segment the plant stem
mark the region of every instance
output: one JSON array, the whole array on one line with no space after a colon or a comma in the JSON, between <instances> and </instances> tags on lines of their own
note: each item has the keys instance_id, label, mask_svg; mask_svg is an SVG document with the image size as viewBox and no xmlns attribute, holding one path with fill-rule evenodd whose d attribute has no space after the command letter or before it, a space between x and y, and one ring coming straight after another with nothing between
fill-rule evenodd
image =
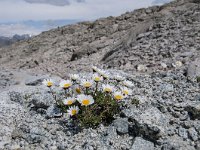
<instances>
[{"instance_id":1,"label":"plant stem","mask_svg":"<svg viewBox=\"0 0 200 150\"><path fill-rule=\"evenodd\" d=\"M95 93L96 95L98 88L98 82L96 82L96 86Z\"/></svg>"},{"instance_id":2,"label":"plant stem","mask_svg":"<svg viewBox=\"0 0 200 150\"><path fill-rule=\"evenodd\" d=\"M86 86L86 95L88 95L88 88Z\"/></svg>"},{"instance_id":3,"label":"plant stem","mask_svg":"<svg viewBox=\"0 0 200 150\"><path fill-rule=\"evenodd\" d=\"M67 96L67 89L64 89L65 93L65 96Z\"/></svg>"}]
</instances>

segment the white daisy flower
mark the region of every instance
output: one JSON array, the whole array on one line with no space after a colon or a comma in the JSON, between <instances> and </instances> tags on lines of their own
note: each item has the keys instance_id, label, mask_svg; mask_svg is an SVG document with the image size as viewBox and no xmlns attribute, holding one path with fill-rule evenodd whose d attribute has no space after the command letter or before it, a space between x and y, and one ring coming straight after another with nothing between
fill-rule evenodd
<instances>
[{"instance_id":1,"label":"white daisy flower","mask_svg":"<svg viewBox=\"0 0 200 150\"><path fill-rule=\"evenodd\" d=\"M115 75L117 76L114 76L114 79L118 81L122 81L126 79L125 78L119 75Z\"/></svg>"},{"instance_id":2,"label":"white daisy flower","mask_svg":"<svg viewBox=\"0 0 200 150\"><path fill-rule=\"evenodd\" d=\"M124 97L122 92L116 91L118 92L114 92L114 99L118 101L122 100Z\"/></svg>"},{"instance_id":3,"label":"white daisy flower","mask_svg":"<svg viewBox=\"0 0 200 150\"><path fill-rule=\"evenodd\" d=\"M94 72L99 72L100 69L95 66L92 66L93 73Z\"/></svg>"},{"instance_id":4,"label":"white daisy flower","mask_svg":"<svg viewBox=\"0 0 200 150\"><path fill-rule=\"evenodd\" d=\"M71 74L70 77L71 80L75 81L79 79L79 75L77 74Z\"/></svg>"},{"instance_id":5,"label":"white daisy flower","mask_svg":"<svg viewBox=\"0 0 200 150\"><path fill-rule=\"evenodd\" d=\"M122 82L123 85L129 87L130 88L134 86L134 84L130 81L126 80Z\"/></svg>"},{"instance_id":6,"label":"white daisy flower","mask_svg":"<svg viewBox=\"0 0 200 150\"><path fill-rule=\"evenodd\" d=\"M72 86L72 82L69 80L64 80L60 82L60 87L64 88L62 89L67 89Z\"/></svg>"},{"instance_id":7,"label":"white daisy flower","mask_svg":"<svg viewBox=\"0 0 200 150\"><path fill-rule=\"evenodd\" d=\"M110 93L114 91L114 86L112 86L108 84L103 84L102 87L103 91L106 92Z\"/></svg>"},{"instance_id":8,"label":"white daisy flower","mask_svg":"<svg viewBox=\"0 0 200 150\"><path fill-rule=\"evenodd\" d=\"M83 106L87 106L93 104L94 102L94 100L92 96L91 95L87 95L81 94L82 95L78 95L77 98L78 102Z\"/></svg>"},{"instance_id":9,"label":"white daisy flower","mask_svg":"<svg viewBox=\"0 0 200 150\"><path fill-rule=\"evenodd\" d=\"M107 72L103 70L99 70L98 74L99 73L104 79L109 79L109 75L110 76Z\"/></svg>"},{"instance_id":10,"label":"white daisy flower","mask_svg":"<svg viewBox=\"0 0 200 150\"><path fill-rule=\"evenodd\" d=\"M65 99L64 98L63 103L65 105L71 105L76 101L74 97L69 97Z\"/></svg>"},{"instance_id":11,"label":"white daisy flower","mask_svg":"<svg viewBox=\"0 0 200 150\"><path fill-rule=\"evenodd\" d=\"M45 86L49 87L53 86L54 83L52 79L44 79L44 81L42 82Z\"/></svg>"},{"instance_id":12,"label":"white daisy flower","mask_svg":"<svg viewBox=\"0 0 200 150\"><path fill-rule=\"evenodd\" d=\"M73 107L69 107L69 110L68 108L67 112L70 116L74 116L74 115L78 114L79 110L79 107L77 106L71 106Z\"/></svg>"},{"instance_id":13,"label":"white daisy flower","mask_svg":"<svg viewBox=\"0 0 200 150\"><path fill-rule=\"evenodd\" d=\"M127 88L128 87L121 87L121 90L123 94L127 96L127 95L131 95L132 94L132 90Z\"/></svg>"},{"instance_id":14,"label":"white daisy flower","mask_svg":"<svg viewBox=\"0 0 200 150\"><path fill-rule=\"evenodd\" d=\"M98 82L103 80L102 76L100 76L96 73L94 74L93 75L93 80L96 82Z\"/></svg>"},{"instance_id":15,"label":"white daisy flower","mask_svg":"<svg viewBox=\"0 0 200 150\"><path fill-rule=\"evenodd\" d=\"M88 88L92 86L93 82L94 81L90 80L82 79L81 81L81 85L86 88Z\"/></svg>"}]
</instances>

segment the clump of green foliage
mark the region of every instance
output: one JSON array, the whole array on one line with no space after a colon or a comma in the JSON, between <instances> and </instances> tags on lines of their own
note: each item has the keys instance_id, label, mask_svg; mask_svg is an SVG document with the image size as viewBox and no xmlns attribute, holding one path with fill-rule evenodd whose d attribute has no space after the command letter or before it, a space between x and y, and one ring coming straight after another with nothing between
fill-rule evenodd
<instances>
[{"instance_id":1,"label":"clump of green foliage","mask_svg":"<svg viewBox=\"0 0 200 150\"><path fill-rule=\"evenodd\" d=\"M77 115L78 122L79 122L81 126L88 127L93 127L97 126L101 123L105 124L112 123L110 122L114 119L114 115L118 113L120 111L119 106L119 105L116 101L111 95L103 93L104 92L98 92L95 96L94 94L95 103L92 105L87 107L81 106L80 107L80 111L79 115Z\"/></svg>"},{"instance_id":2,"label":"clump of green foliage","mask_svg":"<svg viewBox=\"0 0 200 150\"><path fill-rule=\"evenodd\" d=\"M197 76L196 78L198 83L200 83L200 76Z\"/></svg>"},{"instance_id":3,"label":"clump of green foliage","mask_svg":"<svg viewBox=\"0 0 200 150\"><path fill-rule=\"evenodd\" d=\"M93 67L93 75L88 78L81 77L76 74L71 75L69 80L65 80L61 81L59 85L63 92L62 93L61 99L58 99L55 92L53 90L54 83L53 80L49 79L44 80L43 83L45 85L49 88L50 92L54 98L57 105L61 109L63 113L68 115L71 119L78 123L79 126L84 127L91 127L93 128L97 126L102 123L106 125L112 122L114 116L120 112L120 103L127 99L132 93L132 91L130 88L134 85L129 81L125 80L125 78L119 75L112 77L107 73L103 70L96 68L98 67Z\"/></svg>"}]
</instances>

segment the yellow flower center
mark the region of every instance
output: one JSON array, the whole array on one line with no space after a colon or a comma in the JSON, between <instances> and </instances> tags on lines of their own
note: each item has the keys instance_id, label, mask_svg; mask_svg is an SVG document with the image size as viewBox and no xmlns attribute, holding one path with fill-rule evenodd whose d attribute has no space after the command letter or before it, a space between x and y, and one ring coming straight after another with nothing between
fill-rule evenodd
<instances>
[{"instance_id":1,"label":"yellow flower center","mask_svg":"<svg viewBox=\"0 0 200 150\"><path fill-rule=\"evenodd\" d=\"M123 92L126 96L127 95L129 94L128 90L123 90Z\"/></svg>"},{"instance_id":2,"label":"yellow flower center","mask_svg":"<svg viewBox=\"0 0 200 150\"><path fill-rule=\"evenodd\" d=\"M74 108L71 112L72 115L75 115L77 112L76 108L75 110Z\"/></svg>"},{"instance_id":3,"label":"yellow flower center","mask_svg":"<svg viewBox=\"0 0 200 150\"><path fill-rule=\"evenodd\" d=\"M68 100L67 105L72 105L73 103L73 101L72 100Z\"/></svg>"},{"instance_id":4,"label":"yellow flower center","mask_svg":"<svg viewBox=\"0 0 200 150\"><path fill-rule=\"evenodd\" d=\"M85 84L84 82L84 87L89 88L87 87L91 87L91 83L90 82L86 82Z\"/></svg>"},{"instance_id":5,"label":"yellow flower center","mask_svg":"<svg viewBox=\"0 0 200 150\"><path fill-rule=\"evenodd\" d=\"M97 82L100 81L100 77L96 77L93 79Z\"/></svg>"},{"instance_id":6,"label":"yellow flower center","mask_svg":"<svg viewBox=\"0 0 200 150\"><path fill-rule=\"evenodd\" d=\"M80 88L76 88L76 92L79 94L81 94L81 89Z\"/></svg>"},{"instance_id":7,"label":"yellow flower center","mask_svg":"<svg viewBox=\"0 0 200 150\"><path fill-rule=\"evenodd\" d=\"M72 85L69 83L67 83L63 85L63 88L68 88Z\"/></svg>"},{"instance_id":8,"label":"yellow flower center","mask_svg":"<svg viewBox=\"0 0 200 150\"><path fill-rule=\"evenodd\" d=\"M118 100L120 100L124 97L121 95L115 95L115 99Z\"/></svg>"},{"instance_id":9,"label":"yellow flower center","mask_svg":"<svg viewBox=\"0 0 200 150\"><path fill-rule=\"evenodd\" d=\"M52 82L47 82L47 87L50 87L54 84Z\"/></svg>"},{"instance_id":10,"label":"yellow flower center","mask_svg":"<svg viewBox=\"0 0 200 150\"><path fill-rule=\"evenodd\" d=\"M89 105L90 101L91 100L85 99L82 101L83 106L84 105L85 106Z\"/></svg>"},{"instance_id":11,"label":"yellow flower center","mask_svg":"<svg viewBox=\"0 0 200 150\"><path fill-rule=\"evenodd\" d=\"M107 92L111 92L112 91L111 88L105 88L104 91Z\"/></svg>"}]
</instances>

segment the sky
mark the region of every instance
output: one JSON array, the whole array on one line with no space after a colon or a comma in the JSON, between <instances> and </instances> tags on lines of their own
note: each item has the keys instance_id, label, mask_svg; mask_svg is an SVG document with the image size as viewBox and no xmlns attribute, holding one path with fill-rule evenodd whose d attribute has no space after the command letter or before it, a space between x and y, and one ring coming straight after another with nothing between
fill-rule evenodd
<instances>
[{"instance_id":1,"label":"sky","mask_svg":"<svg viewBox=\"0 0 200 150\"><path fill-rule=\"evenodd\" d=\"M151 6L155 4L160 2L163 3L171 0L156 0L157 2L155 3L155 0L99 0L0 0L0 36L11 36L14 34L39 34L41 31L50 29L61 25L73 23L81 21L94 20L103 17L113 16L117 16L128 11L132 11L135 9Z\"/></svg>"}]
</instances>

